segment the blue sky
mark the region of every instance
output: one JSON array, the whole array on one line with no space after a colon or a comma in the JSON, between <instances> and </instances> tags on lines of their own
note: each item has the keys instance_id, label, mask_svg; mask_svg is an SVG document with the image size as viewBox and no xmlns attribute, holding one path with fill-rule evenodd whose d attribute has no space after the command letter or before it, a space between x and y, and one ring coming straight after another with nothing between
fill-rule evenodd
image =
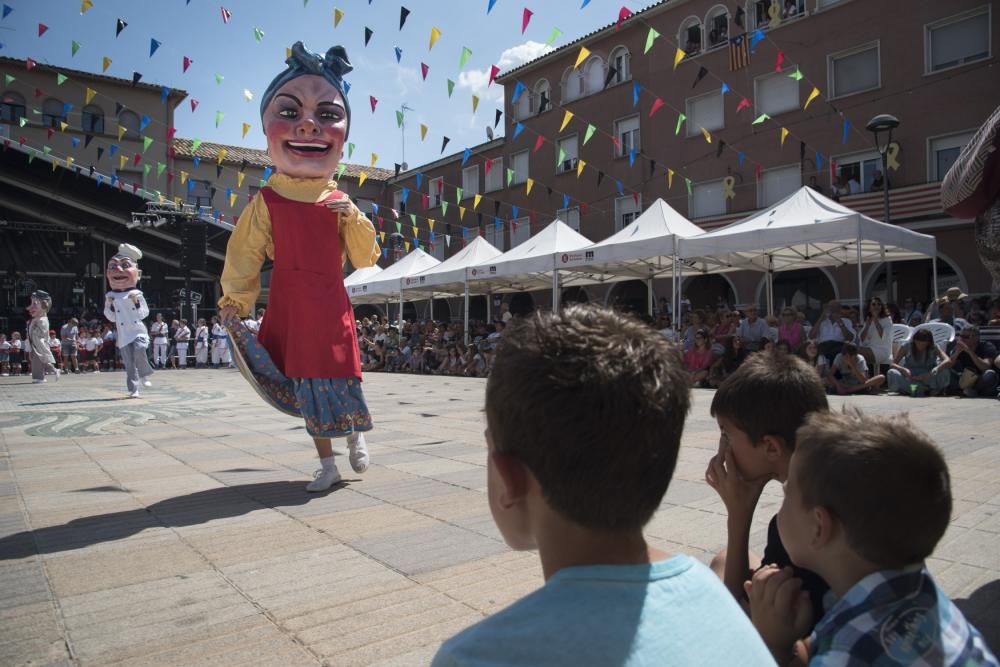
<instances>
[{"instance_id":1,"label":"blue sky","mask_svg":"<svg viewBox=\"0 0 1000 667\"><path fill-rule=\"evenodd\" d=\"M405 157L411 168L439 158L443 135L451 138L445 155L486 140L485 126L493 124L496 108L503 108L501 86L486 86L492 63L504 70L542 54L554 27L563 33L553 44L558 47L616 19L623 0L593 0L581 10L582 0L498 0L487 15L488 0L171 0L93 0L92 8L80 15L81 0L0 0L14 10L0 22L0 55L100 73L103 56L113 60L106 74L131 79L133 70L143 73L142 81L184 89L200 103L193 113L188 100L176 111L177 136L264 149L258 111L259 95L283 65L286 48L299 39L316 52L337 44L345 45L355 69L347 78L351 86L353 162L369 164L372 151L379 155L377 166L389 169L402 158L402 136L394 113L404 103L414 110L406 112ZM428 46L432 26L443 33L430 52ZM461 72L458 64L464 46L473 53ZM525 7L534 12L526 31L520 32ZM399 30L400 6L411 10L403 29ZM118 17L128 24L119 37L114 36ZM334 28L334 8L345 13L338 27ZM476 115L472 114L472 94L481 96ZM222 21L221 5L232 13L228 25ZM245 140L241 138L243 121L253 124ZM365 27L375 31L368 46L364 46ZM420 141L420 123L430 127L425 141ZM449 99L446 80L457 81L453 95ZM421 62L430 66L426 82L421 79ZM186 74L181 71L185 55L193 61ZM374 115L370 109L369 95L379 99ZM150 58L150 39L162 43ZM215 127L216 110L225 113L219 128ZM70 55L73 39L81 45L75 56ZM395 46L402 49L401 63L396 64ZM254 38L255 27L264 32L260 43ZM39 38L38 23L49 26ZM245 89L253 93L253 101L245 101ZM645 4L628 7L638 12Z\"/></svg>"}]
</instances>

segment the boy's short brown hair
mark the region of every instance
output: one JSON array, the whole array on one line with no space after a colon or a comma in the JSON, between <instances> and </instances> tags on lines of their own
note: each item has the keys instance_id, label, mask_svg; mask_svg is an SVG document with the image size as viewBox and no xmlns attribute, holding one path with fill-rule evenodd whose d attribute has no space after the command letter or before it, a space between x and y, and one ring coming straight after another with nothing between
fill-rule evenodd
<instances>
[{"instance_id":1,"label":"boy's short brown hair","mask_svg":"<svg viewBox=\"0 0 1000 667\"><path fill-rule=\"evenodd\" d=\"M674 471L683 427L690 405L690 388L685 363L676 347L640 321L600 307L574 305L558 313L537 313L512 321L496 355L486 388L486 414L495 449L521 461L535 475L550 506L573 522L593 530L623 532L641 529L659 505Z\"/></svg>"},{"instance_id":2,"label":"boy's short brown hair","mask_svg":"<svg viewBox=\"0 0 1000 667\"><path fill-rule=\"evenodd\" d=\"M722 382L712 401L710 412L713 417L720 416L730 420L756 444L766 435L781 437L790 450L794 449L796 431L803 423L809 413L828 410L826 391L816 371L798 357L769 351L754 353Z\"/></svg>"},{"instance_id":3,"label":"boy's short brown hair","mask_svg":"<svg viewBox=\"0 0 1000 667\"><path fill-rule=\"evenodd\" d=\"M857 410L843 413L826 412L812 414L798 431L796 456L797 484L806 507L824 506L841 522L849 545L864 558L882 568L893 569L920 562L930 555L948 526L952 507L949 472L943 456L928 436L913 426L906 414L887 417L866 416Z\"/></svg>"}]
</instances>

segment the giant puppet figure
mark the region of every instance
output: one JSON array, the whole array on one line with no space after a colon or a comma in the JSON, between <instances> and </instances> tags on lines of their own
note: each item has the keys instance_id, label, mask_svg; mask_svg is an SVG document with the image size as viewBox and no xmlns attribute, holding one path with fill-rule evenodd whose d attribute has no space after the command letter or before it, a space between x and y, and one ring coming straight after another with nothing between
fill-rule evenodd
<instances>
[{"instance_id":1,"label":"giant puppet figure","mask_svg":"<svg viewBox=\"0 0 1000 667\"><path fill-rule=\"evenodd\" d=\"M342 77L352 69L343 46L332 47L324 56L312 53L298 41L293 47L285 69L271 82L261 99L261 116L270 158L278 170L243 211L228 244L221 284L220 314L235 343L233 353L240 370L262 397L278 409L303 418L323 466L306 488L313 492L325 490L342 480L334 460L331 437L346 437L352 469L360 473L367 469L370 460L362 433L373 427L361 387L361 372L353 312L343 282L343 261L348 257L355 268L373 266L380 254L373 225L331 179L338 166L350 126L350 110ZM274 259L266 314L256 336L238 320L253 311L260 288L260 270L265 257Z\"/></svg>"},{"instance_id":2,"label":"giant puppet figure","mask_svg":"<svg viewBox=\"0 0 1000 667\"><path fill-rule=\"evenodd\" d=\"M110 289L106 294L104 316L116 325L116 344L125 368L127 388L131 398L139 398L139 384L147 387L152 386L149 377L153 372L146 353L150 343L148 331L143 321L149 314L149 309L141 290L136 287L141 274L138 264L143 255L138 248L128 244L120 244L117 253L107 262L106 275Z\"/></svg>"},{"instance_id":3,"label":"giant puppet figure","mask_svg":"<svg viewBox=\"0 0 1000 667\"><path fill-rule=\"evenodd\" d=\"M49 323L47 314L52 304L51 296L46 292L38 290L32 293L30 304L27 309L32 318L28 328L28 338L30 346L30 364L33 382L38 383L46 382L45 375L47 371L54 375L57 381L60 375L54 364L54 357L48 342Z\"/></svg>"}]
</instances>

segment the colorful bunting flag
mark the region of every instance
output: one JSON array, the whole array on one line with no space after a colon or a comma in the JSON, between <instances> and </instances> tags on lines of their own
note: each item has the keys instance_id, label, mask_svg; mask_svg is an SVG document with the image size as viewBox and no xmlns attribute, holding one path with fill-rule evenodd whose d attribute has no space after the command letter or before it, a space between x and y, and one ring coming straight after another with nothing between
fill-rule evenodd
<instances>
[{"instance_id":1,"label":"colorful bunting flag","mask_svg":"<svg viewBox=\"0 0 1000 667\"><path fill-rule=\"evenodd\" d=\"M524 8L522 15L522 35L524 34L532 16L533 16L533 12L529 8Z\"/></svg>"},{"instance_id":2,"label":"colorful bunting flag","mask_svg":"<svg viewBox=\"0 0 1000 667\"><path fill-rule=\"evenodd\" d=\"M108 68L109 68L112 62L112 59L106 56L102 58L102 72L106 72Z\"/></svg>"},{"instance_id":3,"label":"colorful bunting flag","mask_svg":"<svg viewBox=\"0 0 1000 667\"><path fill-rule=\"evenodd\" d=\"M220 7L222 19L224 24L228 24L231 17L231 12L223 6L224 7Z\"/></svg>"},{"instance_id":4,"label":"colorful bunting flag","mask_svg":"<svg viewBox=\"0 0 1000 667\"><path fill-rule=\"evenodd\" d=\"M251 127L251 124L243 121L242 126L242 137L244 140L248 132Z\"/></svg>"},{"instance_id":5,"label":"colorful bunting flag","mask_svg":"<svg viewBox=\"0 0 1000 667\"><path fill-rule=\"evenodd\" d=\"M378 101L374 96L370 96L370 104L372 112L373 113L375 112Z\"/></svg>"},{"instance_id":6,"label":"colorful bunting flag","mask_svg":"<svg viewBox=\"0 0 1000 667\"><path fill-rule=\"evenodd\" d=\"M804 77L801 72L797 66L796 70L788 75L790 79L791 78L797 81L801 81Z\"/></svg>"},{"instance_id":7,"label":"colorful bunting flag","mask_svg":"<svg viewBox=\"0 0 1000 667\"><path fill-rule=\"evenodd\" d=\"M400 11L399 30L402 30L407 18L411 11L405 7L401 6Z\"/></svg>"},{"instance_id":8,"label":"colorful bunting flag","mask_svg":"<svg viewBox=\"0 0 1000 667\"><path fill-rule=\"evenodd\" d=\"M367 47L374 32L373 30L366 26L365 25L364 32L364 46Z\"/></svg>"},{"instance_id":9,"label":"colorful bunting flag","mask_svg":"<svg viewBox=\"0 0 1000 667\"><path fill-rule=\"evenodd\" d=\"M709 131L703 127L701 131L707 143L711 144L712 143L712 139L711 135Z\"/></svg>"},{"instance_id":10,"label":"colorful bunting flag","mask_svg":"<svg viewBox=\"0 0 1000 667\"><path fill-rule=\"evenodd\" d=\"M552 46L555 40L562 35L562 31L557 28L553 28L553 29L545 43L546 46Z\"/></svg>"},{"instance_id":11,"label":"colorful bunting flag","mask_svg":"<svg viewBox=\"0 0 1000 667\"><path fill-rule=\"evenodd\" d=\"M675 52L673 64L673 69L676 70L681 61L686 57L686 53L682 49L678 47Z\"/></svg>"},{"instance_id":12,"label":"colorful bunting flag","mask_svg":"<svg viewBox=\"0 0 1000 667\"><path fill-rule=\"evenodd\" d=\"M472 110L473 114L475 114L478 106L479 101L479 97L475 95L472 95Z\"/></svg>"},{"instance_id":13,"label":"colorful bunting flag","mask_svg":"<svg viewBox=\"0 0 1000 667\"><path fill-rule=\"evenodd\" d=\"M429 129L427 125L421 123L420 128L421 140L423 141L424 140Z\"/></svg>"},{"instance_id":14,"label":"colorful bunting flag","mask_svg":"<svg viewBox=\"0 0 1000 667\"><path fill-rule=\"evenodd\" d=\"M647 34L644 50L643 53L646 54L650 51L656 39L662 35L653 28L651 26Z\"/></svg>"},{"instance_id":15,"label":"colorful bunting flag","mask_svg":"<svg viewBox=\"0 0 1000 667\"><path fill-rule=\"evenodd\" d=\"M264 36L263 30L257 27L254 27L254 37L259 44Z\"/></svg>"},{"instance_id":16,"label":"colorful bunting flag","mask_svg":"<svg viewBox=\"0 0 1000 667\"><path fill-rule=\"evenodd\" d=\"M436 42L440 37L442 33L437 27L432 27L430 34L429 45L429 51L431 50Z\"/></svg>"},{"instance_id":17,"label":"colorful bunting flag","mask_svg":"<svg viewBox=\"0 0 1000 667\"><path fill-rule=\"evenodd\" d=\"M562 132L573 117L575 115L568 110L564 112L564 116L560 126L559 131Z\"/></svg>"},{"instance_id":18,"label":"colorful bunting flag","mask_svg":"<svg viewBox=\"0 0 1000 667\"><path fill-rule=\"evenodd\" d=\"M116 21L116 39L127 26L127 23L123 19L119 18Z\"/></svg>"},{"instance_id":19,"label":"colorful bunting flag","mask_svg":"<svg viewBox=\"0 0 1000 667\"><path fill-rule=\"evenodd\" d=\"M344 12L338 8L334 8L334 28L338 28L339 24L344 16Z\"/></svg>"},{"instance_id":20,"label":"colorful bunting flag","mask_svg":"<svg viewBox=\"0 0 1000 667\"><path fill-rule=\"evenodd\" d=\"M149 57L151 58L154 54L161 44L158 40L150 38L150 44Z\"/></svg>"},{"instance_id":21,"label":"colorful bunting flag","mask_svg":"<svg viewBox=\"0 0 1000 667\"><path fill-rule=\"evenodd\" d=\"M651 118L660 108L664 106L665 102L661 98L657 97L654 101L650 110L647 117Z\"/></svg>"},{"instance_id":22,"label":"colorful bunting flag","mask_svg":"<svg viewBox=\"0 0 1000 667\"><path fill-rule=\"evenodd\" d=\"M574 69L578 68L590 55L590 50L585 47L581 47L580 51L574 65Z\"/></svg>"},{"instance_id":23,"label":"colorful bunting flag","mask_svg":"<svg viewBox=\"0 0 1000 667\"><path fill-rule=\"evenodd\" d=\"M808 97L805 103L803 108L807 109L809 105L814 99L820 95L820 91L817 87L813 87L813 88Z\"/></svg>"},{"instance_id":24,"label":"colorful bunting flag","mask_svg":"<svg viewBox=\"0 0 1000 667\"><path fill-rule=\"evenodd\" d=\"M424 63L421 63L422 80L426 81L427 76L429 69L428 65Z\"/></svg>"},{"instance_id":25,"label":"colorful bunting flag","mask_svg":"<svg viewBox=\"0 0 1000 667\"><path fill-rule=\"evenodd\" d=\"M752 120L752 125L760 124L771 117L767 113L763 113L757 117L753 122Z\"/></svg>"},{"instance_id":26,"label":"colorful bunting flag","mask_svg":"<svg viewBox=\"0 0 1000 667\"><path fill-rule=\"evenodd\" d=\"M83 14L91 8L92 8L93 4L92 0L82 0L81 3L80 14Z\"/></svg>"},{"instance_id":27,"label":"colorful bunting flag","mask_svg":"<svg viewBox=\"0 0 1000 667\"><path fill-rule=\"evenodd\" d=\"M75 56L81 46L79 42L72 40L71 43L71 56Z\"/></svg>"},{"instance_id":28,"label":"colorful bunting flag","mask_svg":"<svg viewBox=\"0 0 1000 667\"><path fill-rule=\"evenodd\" d=\"M687 118L684 113L679 113L675 129L675 136L679 134L681 126Z\"/></svg>"},{"instance_id":29,"label":"colorful bunting flag","mask_svg":"<svg viewBox=\"0 0 1000 667\"><path fill-rule=\"evenodd\" d=\"M743 98L737 106L736 111L738 114L742 109L750 107L750 103L747 98Z\"/></svg>"}]
</instances>

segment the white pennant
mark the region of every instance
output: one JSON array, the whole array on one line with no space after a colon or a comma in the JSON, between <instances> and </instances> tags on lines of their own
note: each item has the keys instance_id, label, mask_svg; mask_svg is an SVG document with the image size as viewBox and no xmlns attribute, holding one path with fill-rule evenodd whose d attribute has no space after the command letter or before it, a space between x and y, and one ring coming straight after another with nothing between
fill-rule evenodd
<instances>
[{"instance_id":1,"label":"white pennant","mask_svg":"<svg viewBox=\"0 0 1000 667\"><path fill-rule=\"evenodd\" d=\"M445 235L446 247L450 248L450 235L447 234Z\"/></svg>"}]
</instances>

